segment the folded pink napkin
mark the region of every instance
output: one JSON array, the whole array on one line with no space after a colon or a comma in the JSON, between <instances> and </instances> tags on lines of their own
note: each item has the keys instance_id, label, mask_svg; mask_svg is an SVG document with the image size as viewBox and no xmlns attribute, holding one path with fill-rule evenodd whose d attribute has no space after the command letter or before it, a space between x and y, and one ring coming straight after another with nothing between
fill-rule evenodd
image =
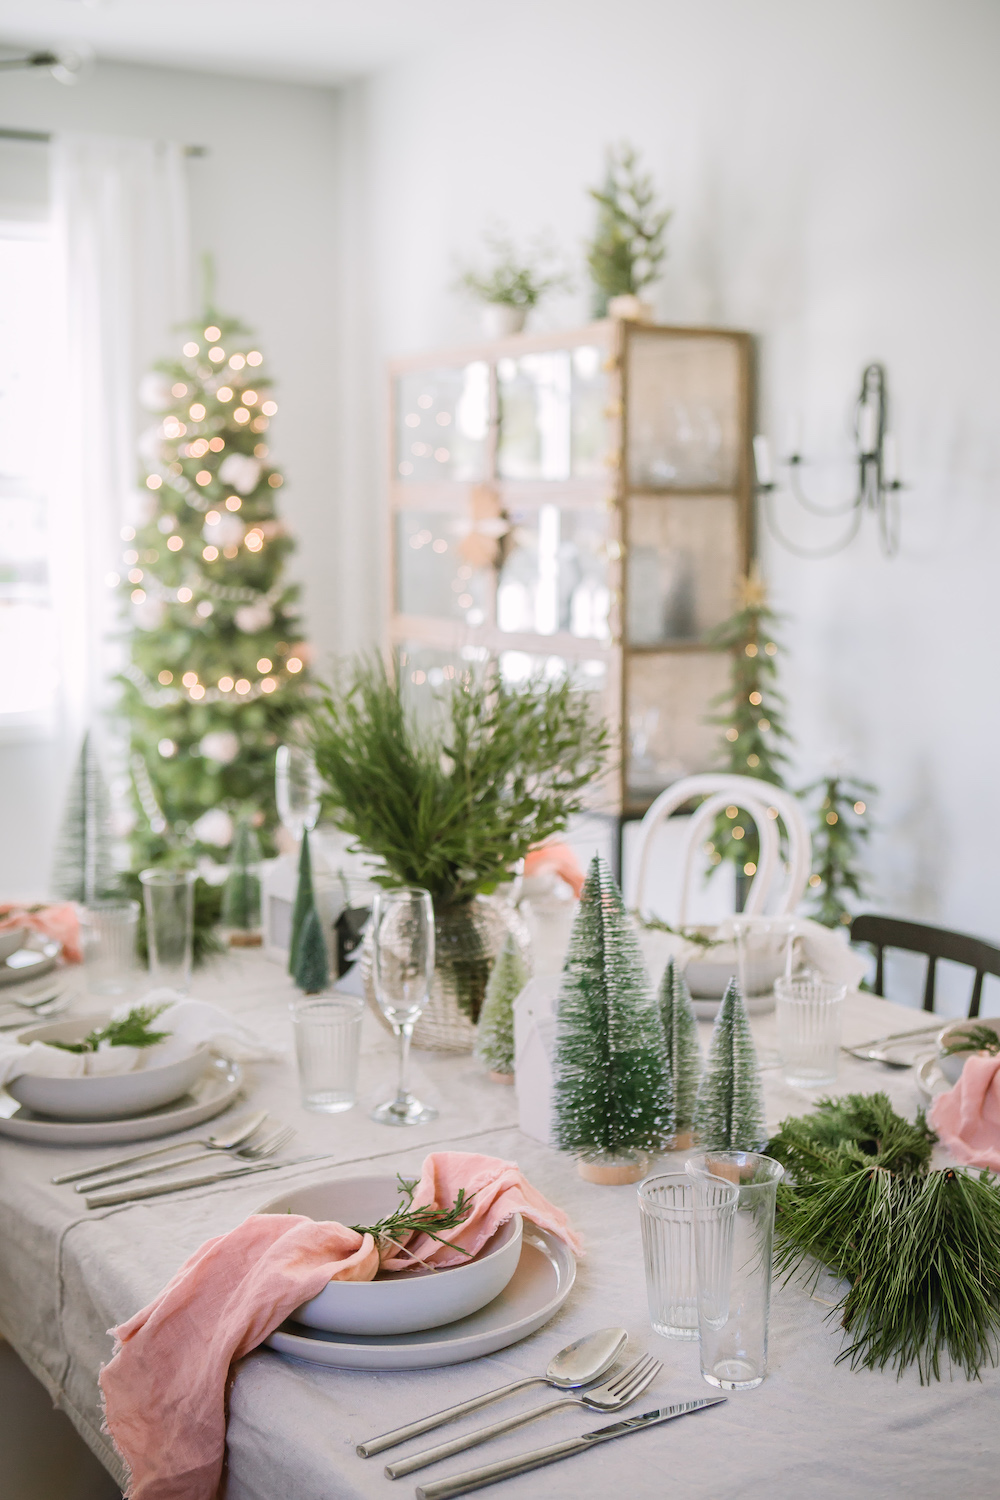
<instances>
[{"instance_id":1,"label":"folded pink napkin","mask_svg":"<svg viewBox=\"0 0 1000 1500\"><path fill-rule=\"evenodd\" d=\"M968 1056L955 1087L935 1098L930 1115L931 1124L941 1139L959 1162L1000 1171L1000 1055L978 1053Z\"/></svg>"},{"instance_id":2,"label":"folded pink napkin","mask_svg":"<svg viewBox=\"0 0 1000 1500\"><path fill-rule=\"evenodd\" d=\"M79 931L79 921L76 909L71 902L45 906L27 907L14 904L0 906L0 932L25 925L46 938L62 944L62 959L67 962L80 962L82 958Z\"/></svg>"},{"instance_id":3,"label":"folded pink napkin","mask_svg":"<svg viewBox=\"0 0 1000 1500\"><path fill-rule=\"evenodd\" d=\"M330 1280L371 1280L380 1267L375 1240L337 1223L316 1222L298 1215L254 1215L227 1234L207 1241L185 1263L154 1301L112 1332L116 1342L113 1358L100 1374L107 1428L130 1474L129 1500L214 1500L220 1483L225 1449L225 1389L231 1363L254 1349L297 1307L319 1293ZM414 1204L451 1206L460 1186L475 1194L470 1220L447 1237L474 1254L514 1212L549 1230L578 1251L580 1245L565 1216L535 1191L512 1163L475 1154L448 1152L427 1156ZM413 1250L442 1266L466 1258L423 1235L414 1238ZM385 1261L393 1270L413 1263L409 1256Z\"/></svg>"}]
</instances>

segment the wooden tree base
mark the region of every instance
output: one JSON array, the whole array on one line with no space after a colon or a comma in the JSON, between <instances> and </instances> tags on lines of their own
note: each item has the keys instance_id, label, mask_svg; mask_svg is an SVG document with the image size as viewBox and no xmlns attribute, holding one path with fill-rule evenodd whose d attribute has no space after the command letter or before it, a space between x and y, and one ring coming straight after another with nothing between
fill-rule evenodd
<instances>
[{"instance_id":1,"label":"wooden tree base","mask_svg":"<svg viewBox=\"0 0 1000 1500\"><path fill-rule=\"evenodd\" d=\"M680 1151L689 1150L693 1148L695 1144L695 1139L693 1131L687 1130L677 1134L673 1139L668 1149L672 1151Z\"/></svg>"},{"instance_id":2,"label":"wooden tree base","mask_svg":"<svg viewBox=\"0 0 1000 1500\"><path fill-rule=\"evenodd\" d=\"M515 1081L515 1075L512 1073L503 1073L490 1070L489 1074L489 1078L496 1083L507 1085L513 1085Z\"/></svg>"},{"instance_id":3,"label":"wooden tree base","mask_svg":"<svg viewBox=\"0 0 1000 1500\"><path fill-rule=\"evenodd\" d=\"M645 1157L632 1160L620 1160L606 1162L578 1160L578 1173L583 1180L601 1185L624 1185L638 1182L645 1176L648 1169L648 1161Z\"/></svg>"},{"instance_id":4,"label":"wooden tree base","mask_svg":"<svg viewBox=\"0 0 1000 1500\"><path fill-rule=\"evenodd\" d=\"M228 941L229 947L240 948L251 948L263 946L263 936L261 932L243 931L234 931L229 934Z\"/></svg>"}]
</instances>

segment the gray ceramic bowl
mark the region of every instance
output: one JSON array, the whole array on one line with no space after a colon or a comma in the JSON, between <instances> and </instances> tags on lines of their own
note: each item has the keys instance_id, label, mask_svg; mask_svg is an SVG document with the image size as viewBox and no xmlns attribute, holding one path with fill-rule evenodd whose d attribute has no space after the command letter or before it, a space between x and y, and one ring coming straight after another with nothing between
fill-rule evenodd
<instances>
[{"instance_id":1,"label":"gray ceramic bowl","mask_svg":"<svg viewBox=\"0 0 1000 1500\"><path fill-rule=\"evenodd\" d=\"M967 1057L973 1055L967 1052L948 1055L944 1055L944 1047L961 1033L970 1031L973 1027L980 1026L986 1027L1000 1035L1000 1018L979 1018L971 1020L962 1020L946 1026L938 1036L938 1066L951 1085L957 1083Z\"/></svg>"},{"instance_id":2,"label":"gray ceramic bowl","mask_svg":"<svg viewBox=\"0 0 1000 1500\"><path fill-rule=\"evenodd\" d=\"M7 1084L7 1092L21 1104L35 1112L56 1119L75 1121L123 1119L148 1113L185 1095L205 1069L211 1058L210 1050L204 1047L189 1056L167 1065L139 1069L119 1075L69 1078L56 1078L25 1074ZM17 1034L19 1042L77 1041L109 1017L92 1015L30 1028Z\"/></svg>"},{"instance_id":3,"label":"gray ceramic bowl","mask_svg":"<svg viewBox=\"0 0 1000 1500\"><path fill-rule=\"evenodd\" d=\"M369 1282L330 1282L318 1295L295 1310L292 1316L299 1323L333 1332L360 1335L400 1334L442 1326L474 1313L500 1294L514 1275L520 1257L523 1225L518 1214L503 1225L473 1260L453 1268L394 1274ZM373 1224L396 1209L400 1195L395 1177L351 1177L294 1189L264 1204L259 1213L298 1213L319 1221L329 1220L347 1224Z\"/></svg>"},{"instance_id":4,"label":"gray ceramic bowl","mask_svg":"<svg viewBox=\"0 0 1000 1500\"><path fill-rule=\"evenodd\" d=\"M0 932L0 963L4 962L11 954L21 948L29 929L23 927Z\"/></svg>"}]
</instances>

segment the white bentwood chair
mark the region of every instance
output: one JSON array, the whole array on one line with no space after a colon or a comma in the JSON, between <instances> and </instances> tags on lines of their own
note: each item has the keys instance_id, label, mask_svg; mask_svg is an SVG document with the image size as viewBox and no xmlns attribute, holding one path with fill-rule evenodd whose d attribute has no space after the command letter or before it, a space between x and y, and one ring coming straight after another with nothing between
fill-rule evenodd
<instances>
[{"instance_id":1,"label":"white bentwood chair","mask_svg":"<svg viewBox=\"0 0 1000 1500\"><path fill-rule=\"evenodd\" d=\"M774 915L785 916L793 913L804 892L811 868L811 839L801 806L791 793L758 779L723 773L702 773L680 779L664 791L650 806L639 825L634 909L644 914L644 898L651 865L654 839L658 830L679 808L700 797L704 798L690 819L683 847L683 876L676 924L680 929L686 925L690 890L699 865L696 856L719 811L732 804L751 815L757 827L760 847L758 865L743 909L746 916ZM786 832L786 857L782 860L777 825L779 816Z\"/></svg>"}]
</instances>

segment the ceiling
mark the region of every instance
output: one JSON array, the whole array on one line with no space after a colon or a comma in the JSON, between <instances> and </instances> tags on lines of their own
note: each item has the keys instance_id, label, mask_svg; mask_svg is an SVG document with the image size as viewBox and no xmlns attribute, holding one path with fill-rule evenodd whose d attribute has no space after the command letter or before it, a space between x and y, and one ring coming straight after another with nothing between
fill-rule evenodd
<instances>
[{"instance_id":1,"label":"ceiling","mask_svg":"<svg viewBox=\"0 0 1000 1500\"><path fill-rule=\"evenodd\" d=\"M440 27L458 27L483 12L476 0L313 0L0 0L0 48L50 46L87 41L100 59L335 85L379 68L429 40Z\"/></svg>"}]
</instances>

